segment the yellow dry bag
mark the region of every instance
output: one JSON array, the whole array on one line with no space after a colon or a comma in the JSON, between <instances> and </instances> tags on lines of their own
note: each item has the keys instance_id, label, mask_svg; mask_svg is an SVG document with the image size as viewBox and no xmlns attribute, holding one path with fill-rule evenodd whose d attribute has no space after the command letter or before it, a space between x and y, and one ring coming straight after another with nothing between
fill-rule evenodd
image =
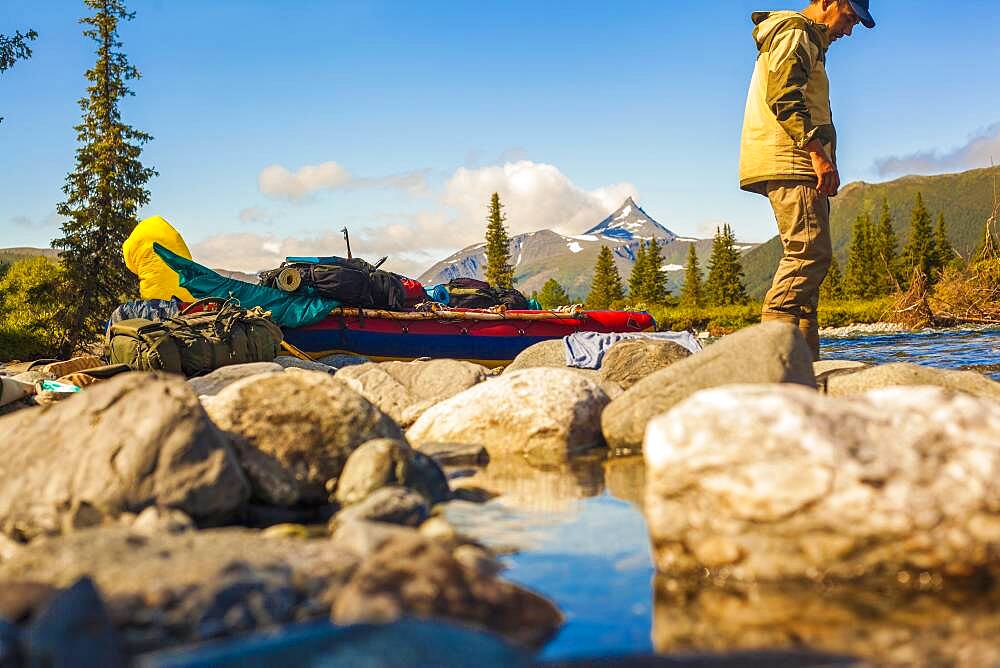
<instances>
[{"instance_id":1,"label":"yellow dry bag","mask_svg":"<svg viewBox=\"0 0 1000 668\"><path fill-rule=\"evenodd\" d=\"M195 298L185 289L180 287L178 274L162 261L153 249L153 242L158 243L178 255L190 260L191 254L182 237L165 219L159 216L152 216L139 223L124 243L122 249L127 268L138 276L140 281L140 294L143 299L157 299L168 300L175 296L187 303L195 302Z\"/></svg>"}]
</instances>

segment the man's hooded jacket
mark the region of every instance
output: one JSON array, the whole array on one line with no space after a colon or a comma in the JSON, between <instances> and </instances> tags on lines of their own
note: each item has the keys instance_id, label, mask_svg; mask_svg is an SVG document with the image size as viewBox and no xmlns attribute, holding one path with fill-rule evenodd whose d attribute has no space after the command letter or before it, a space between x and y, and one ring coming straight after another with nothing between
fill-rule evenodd
<instances>
[{"instance_id":1,"label":"man's hooded jacket","mask_svg":"<svg viewBox=\"0 0 1000 668\"><path fill-rule=\"evenodd\" d=\"M816 177L806 145L814 138L820 139L831 161L836 162L836 131L833 124L825 62L830 42L827 28L794 11L754 12L752 19L756 25L753 35L759 51L747 99L741 143L740 170L740 186L745 190L762 193L764 184L772 180L789 180L816 183Z\"/></svg>"}]
</instances>

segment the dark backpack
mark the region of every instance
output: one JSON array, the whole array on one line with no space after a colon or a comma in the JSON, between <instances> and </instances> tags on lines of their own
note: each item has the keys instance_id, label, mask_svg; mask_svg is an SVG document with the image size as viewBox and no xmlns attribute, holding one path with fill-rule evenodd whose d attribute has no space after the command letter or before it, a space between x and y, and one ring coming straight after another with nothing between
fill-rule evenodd
<instances>
[{"instance_id":1,"label":"dark backpack","mask_svg":"<svg viewBox=\"0 0 1000 668\"><path fill-rule=\"evenodd\" d=\"M522 293L515 289L497 289L497 294L499 303L505 306L510 310L530 310L530 305L527 299Z\"/></svg>"},{"instance_id":2,"label":"dark backpack","mask_svg":"<svg viewBox=\"0 0 1000 668\"><path fill-rule=\"evenodd\" d=\"M402 310L405 302L405 289L399 276L382 270L360 258L337 258L336 263L284 263L277 269L261 273L260 278L261 284L287 289L278 284L280 275L290 270L298 273L299 277L293 292L303 292L337 300L345 306L394 310Z\"/></svg>"},{"instance_id":3,"label":"dark backpack","mask_svg":"<svg viewBox=\"0 0 1000 668\"><path fill-rule=\"evenodd\" d=\"M488 283L473 278L457 278L451 280L447 285L449 297L448 305L457 308L481 309L495 307L498 303L497 294Z\"/></svg>"},{"instance_id":4,"label":"dark backpack","mask_svg":"<svg viewBox=\"0 0 1000 668\"><path fill-rule=\"evenodd\" d=\"M227 365L271 361L280 353L283 336L279 327L269 320L265 312L259 308L244 310L230 302L225 302L218 311L189 312L192 308L208 302L221 300L210 299L197 301L179 314L158 322L140 318L120 321L111 325L107 333L106 353L112 364L123 364L134 370L145 371L159 370L183 374L188 377L198 376Z\"/></svg>"},{"instance_id":5,"label":"dark backpack","mask_svg":"<svg viewBox=\"0 0 1000 668\"><path fill-rule=\"evenodd\" d=\"M449 294L449 306L460 308L471 308L475 309L490 308L500 305L506 306L509 310L529 310L530 306L528 301L521 292L514 289L495 288L483 281L470 278L457 278L450 281L447 286Z\"/></svg>"}]
</instances>

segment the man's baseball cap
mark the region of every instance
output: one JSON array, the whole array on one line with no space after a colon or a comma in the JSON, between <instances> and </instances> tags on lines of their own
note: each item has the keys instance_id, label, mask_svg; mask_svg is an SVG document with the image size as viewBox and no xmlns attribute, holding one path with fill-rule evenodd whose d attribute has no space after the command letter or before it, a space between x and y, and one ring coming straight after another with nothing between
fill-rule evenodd
<instances>
[{"instance_id":1,"label":"man's baseball cap","mask_svg":"<svg viewBox=\"0 0 1000 668\"><path fill-rule=\"evenodd\" d=\"M848 0L852 8L859 18L862 24L867 28L871 29L875 27L876 23L869 10L869 0Z\"/></svg>"}]
</instances>

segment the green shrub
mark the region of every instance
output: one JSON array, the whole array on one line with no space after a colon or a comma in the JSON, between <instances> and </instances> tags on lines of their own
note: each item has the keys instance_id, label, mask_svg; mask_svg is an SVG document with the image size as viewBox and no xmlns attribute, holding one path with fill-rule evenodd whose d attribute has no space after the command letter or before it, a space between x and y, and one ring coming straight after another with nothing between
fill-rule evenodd
<instances>
[{"instance_id":1,"label":"green shrub","mask_svg":"<svg viewBox=\"0 0 1000 668\"><path fill-rule=\"evenodd\" d=\"M60 265L42 257L18 260L8 268L0 278L0 361L23 360L53 356L62 337L54 321L60 291L59 286L62 273Z\"/></svg>"},{"instance_id":2,"label":"green shrub","mask_svg":"<svg viewBox=\"0 0 1000 668\"><path fill-rule=\"evenodd\" d=\"M820 327L841 327L856 324L871 324L891 320L889 316L893 309L893 297L883 297L869 300L846 300L821 302L818 315Z\"/></svg>"},{"instance_id":3,"label":"green shrub","mask_svg":"<svg viewBox=\"0 0 1000 668\"><path fill-rule=\"evenodd\" d=\"M654 306L647 309L656 318L658 331L707 330L714 335L728 333L760 322L761 303L752 303L745 305L706 307ZM883 321L891 309L892 301L889 297L871 300L846 300L822 302L819 311L819 323L821 327L836 327L854 324L865 324Z\"/></svg>"}]
</instances>

